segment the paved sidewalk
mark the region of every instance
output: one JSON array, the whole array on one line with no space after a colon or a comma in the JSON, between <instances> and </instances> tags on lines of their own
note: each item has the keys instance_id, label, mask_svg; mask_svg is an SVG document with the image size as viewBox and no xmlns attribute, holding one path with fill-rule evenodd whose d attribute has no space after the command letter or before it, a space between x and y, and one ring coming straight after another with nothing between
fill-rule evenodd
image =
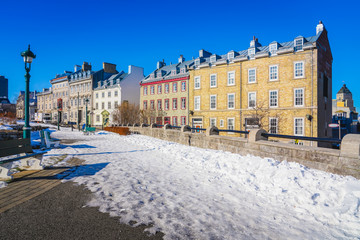
<instances>
[{"instance_id":1,"label":"paved sidewalk","mask_svg":"<svg viewBox=\"0 0 360 240\"><path fill-rule=\"evenodd\" d=\"M132 227L125 224L120 224L119 218L109 216L109 214L99 212L98 208L88 207L84 207L91 198L93 194L82 186L77 186L73 182L61 183L61 179L69 174L70 167L62 167L58 168L52 168L39 171L25 171L17 174L14 181L8 184L8 186L0 189L0 240L13 239L89 239L162 239L163 233L158 233L150 237L144 230L147 226Z\"/></svg>"}]
</instances>

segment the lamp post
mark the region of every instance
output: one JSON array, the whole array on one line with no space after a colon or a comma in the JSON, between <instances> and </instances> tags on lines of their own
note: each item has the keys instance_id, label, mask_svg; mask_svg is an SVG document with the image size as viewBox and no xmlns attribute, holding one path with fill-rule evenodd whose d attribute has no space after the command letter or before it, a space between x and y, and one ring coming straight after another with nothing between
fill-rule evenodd
<instances>
[{"instance_id":1,"label":"lamp post","mask_svg":"<svg viewBox=\"0 0 360 240\"><path fill-rule=\"evenodd\" d=\"M89 100L88 98L85 99L86 105L86 113L85 126L88 127L88 108L87 107Z\"/></svg>"},{"instance_id":2,"label":"lamp post","mask_svg":"<svg viewBox=\"0 0 360 240\"><path fill-rule=\"evenodd\" d=\"M23 138L30 138L31 129L29 123L29 87L30 75L29 73L31 69L31 66L32 60L36 58L36 56L30 49L30 43L26 51L21 52L21 56L23 57L25 64L25 71L26 69L25 80L26 85L25 88L25 123L23 129Z\"/></svg>"}]
</instances>

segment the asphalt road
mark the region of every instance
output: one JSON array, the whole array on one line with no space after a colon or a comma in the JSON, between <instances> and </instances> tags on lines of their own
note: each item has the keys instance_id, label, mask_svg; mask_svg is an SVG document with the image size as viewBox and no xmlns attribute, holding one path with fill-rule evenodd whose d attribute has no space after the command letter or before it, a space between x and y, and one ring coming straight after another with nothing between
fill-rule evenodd
<instances>
[{"instance_id":1,"label":"asphalt road","mask_svg":"<svg viewBox=\"0 0 360 240\"><path fill-rule=\"evenodd\" d=\"M72 239L127 239L131 240L146 239L162 239L163 233L158 233L155 235L149 236L144 230L146 226L133 227L119 222L119 218L111 217L106 213L99 212L98 208L88 207L83 207L93 194L82 186L77 186L72 182L68 182L59 185L48 191L5 212L0 214L0 240L6 240L47 239L54 240L59 239L63 240Z\"/></svg>"}]
</instances>

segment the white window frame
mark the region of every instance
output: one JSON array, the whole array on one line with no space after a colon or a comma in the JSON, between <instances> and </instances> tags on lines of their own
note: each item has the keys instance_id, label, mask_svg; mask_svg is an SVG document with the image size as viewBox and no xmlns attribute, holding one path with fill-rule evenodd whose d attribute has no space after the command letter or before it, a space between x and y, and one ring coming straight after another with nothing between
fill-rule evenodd
<instances>
[{"instance_id":1,"label":"white window frame","mask_svg":"<svg viewBox=\"0 0 360 240\"><path fill-rule=\"evenodd\" d=\"M212 63L216 62L216 56L210 56L210 63Z\"/></svg>"},{"instance_id":2,"label":"white window frame","mask_svg":"<svg viewBox=\"0 0 360 240\"><path fill-rule=\"evenodd\" d=\"M304 136L305 130L305 119L302 117L295 117L294 120L294 135L297 136ZM301 134L297 134L296 131L296 120L298 120L301 119L302 121L302 127L301 125L302 129L302 133Z\"/></svg>"},{"instance_id":3,"label":"white window frame","mask_svg":"<svg viewBox=\"0 0 360 240\"><path fill-rule=\"evenodd\" d=\"M230 130L235 130L235 118L227 118L227 129ZM229 128L230 124L229 126L229 120L233 120L233 128L231 129Z\"/></svg>"},{"instance_id":4,"label":"white window frame","mask_svg":"<svg viewBox=\"0 0 360 240\"><path fill-rule=\"evenodd\" d=\"M200 64L200 59L195 59L195 66L199 66Z\"/></svg>"},{"instance_id":5,"label":"white window frame","mask_svg":"<svg viewBox=\"0 0 360 240\"><path fill-rule=\"evenodd\" d=\"M303 49L304 39L302 38L296 38L298 39L294 39L294 51L297 51L295 52L299 51L303 51ZM301 41L301 49L296 49L298 48L297 41L301 40L299 41Z\"/></svg>"},{"instance_id":6,"label":"white window frame","mask_svg":"<svg viewBox=\"0 0 360 240\"><path fill-rule=\"evenodd\" d=\"M279 106L279 103L278 98L279 100L278 90L269 90L269 107L271 108L275 108ZM271 103L271 94L272 92L276 92L276 105L272 106Z\"/></svg>"},{"instance_id":7,"label":"white window frame","mask_svg":"<svg viewBox=\"0 0 360 240\"><path fill-rule=\"evenodd\" d=\"M217 74L210 74L210 88L214 88L217 87ZM212 77L215 76L215 85L212 85Z\"/></svg>"},{"instance_id":8,"label":"white window frame","mask_svg":"<svg viewBox=\"0 0 360 240\"><path fill-rule=\"evenodd\" d=\"M227 96L227 109L235 109L235 93L228 93ZM230 100L229 102L229 96L233 96L233 107L229 107Z\"/></svg>"},{"instance_id":9,"label":"white window frame","mask_svg":"<svg viewBox=\"0 0 360 240\"><path fill-rule=\"evenodd\" d=\"M201 87L201 77L199 76L195 76L194 79L194 89L200 89ZM198 83L198 87L197 85Z\"/></svg>"},{"instance_id":10,"label":"white window frame","mask_svg":"<svg viewBox=\"0 0 360 240\"><path fill-rule=\"evenodd\" d=\"M224 120L222 119L220 119L220 127L224 127Z\"/></svg>"},{"instance_id":11,"label":"white window frame","mask_svg":"<svg viewBox=\"0 0 360 240\"><path fill-rule=\"evenodd\" d=\"M210 127L215 126L216 128L216 118L210 118L210 125L209 123ZM214 125L212 125L212 121L214 121Z\"/></svg>"},{"instance_id":12,"label":"white window frame","mask_svg":"<svg viewBox=\"0 0 360 240\"><path fill-rule=\"evenodd\" d=\"M168 83L166 83L165 86L165 93L169 93L170 84Z\"/></svg>"},{"instance_id":13,"label":"white window frame","mask_svg":"<svg viewBox=\"0 0 360 240\"><path fill-rule=\"evenodd\" d=\"M277 49L278 51L277 47L277 43L272 43L274 44L270 44L269 47L269 51L271 55L272 56L277 55Z\"/></svg>"},{"instance_id":14,"label":"white window frame","mask_svg":"<svg viewBox=\"0 0 360 240\"><path fill-rule=\"evenodd\" d=\"M248 69L248 83L252 84L250 83L256 83L256 68L252 68ZM254 71L254 81L250 81L250 71Z\"/></svg>"},{"instance_id":15,"label":"white window frame","mask_svg":"<svg viewBox=\"0 0 360 240\"><path fill-rule=\"evenodd\" d=\"M269 68L269 81L278 81L279 79L279 72L278 68L279 69L278 65L270 65ZM276 78L272 78L272 75L271 68L273 68L276 67Z\"/></svg>"},{"instance_id":16,"label":"white window frame","mask_svg":"<svg viewBox=\"0 0 360 240\"><path fill-rule=\"evenodd\" d=\"M234 59L235 54L233 53L235 52L229 52L228 55L228 60L230 60Z\"/></svg>"},{"instance_id":17,"label":"white window frame","mask_svg":"<svg viewBox=\"0 0 360 240\"><path fill-rule=\"evenodd\" d=\"M278 122L278 118L274 117L269 117L269 133L276 134L278 133L278 127L279 129ZM274 119L276 120L275 132L272 132L271 129L272 125L271 127L271 120L275 120Z\"/></svg>"},{"instance_id":18,"label":"white window frame","mask_svg":"<svg viewBox=\"0 0 360 240\"><path fill-rule=\"evenodd\" d=\"M255 53L255 48L252 48L248 49L248 56L251 58L249 59L254 59L255 55L256 51Z\"/></svg>"},{"instance_id":19,"label":"white window frame","mask_svg":"<svg viewBox=\"0 0 360 240\"><path fill-rule=\"evenodd\" d=\"M256 92L248 92L248 108L251 109L256 107ZM250 106L250 94L254 94L255 96L255 102L254 106Z\"/></svg>"},{"instance_id":20,"label":"white window frame","mask_svg":"<svg viewBox=\"0 0 360 240\"><path fill-rule=\"evenodd\" d=\"M201 100L200 96L194 96L194 110L199 111L201 108ZM198 107L197 104L197 100L198 102Z\"/></svg>"},{"instance_id":21,"label":"white window frame","mask_svg":"<svg viewBox=\"0 0 360 240\"><path fill-rule=\"evenodd\" d=\"M216 110L217 108L217 95L210 95L210 110ZM215 106L213 109L211 102L212 104L212 98L215 97Z\"/></svg>"},{"instance_id":22,"label":"white window frame","mask_svg":"<svg viewBox=\"0 0 360 240\"><path fill-rule=\"evenodd\" d=\"M293 69L294 73L294 78L297 79L301 78L305 78L305 62L303 61L296 61L295 63L294 61L294 65ZM296 76L296 64L297 64L300 63L302 64L302 75L300 76Z\"/></svg>"},{"instance_id":23,"label":"white window frame","mask_svg":"<svg viewBox=\"0 0 360 240\"><path fill-rule=\"evenodd\" d=\"M234 86L235 84L235 71L231 71L227 72L227 86ZM230 81L231 77L230 79L230 74L233 74L233 82L231 83Z\"/></svg>"},{"instance_id":24,"label":"white window frame","mask_svg":"<svg viewBox=\"0 0 360 240\"><path fill-rule=\"evenodd\" d=\"M294 88L294 107L304 107L305 95L305 88ZM302 90L302 105L297 105L296 102L297 97L296 96L296 90Z\"/></svg>"}]
</instances>

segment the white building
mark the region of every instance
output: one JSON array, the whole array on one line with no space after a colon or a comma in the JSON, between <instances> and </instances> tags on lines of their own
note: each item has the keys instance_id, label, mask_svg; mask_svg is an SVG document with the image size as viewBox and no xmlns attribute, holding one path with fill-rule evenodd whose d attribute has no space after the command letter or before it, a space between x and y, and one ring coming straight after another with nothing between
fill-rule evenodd
<instances>
[{"instance_id":1,"label":"white building","mask_svg":"<svg viewBox=\"0 0 360 240\"><path fill-rule=\"evenodd\" d=\"M112 113L115 111L122 102L126 101L137 105L139 104L140 94L140 87L139 83L144 77L143 68L129 65L128 70L128 74L123 71L118 73L105 75L102 79L94 83L93 102L92 123L96 126L107 126L112 123L113 119Z\"/></svg>"}]
</instances>

